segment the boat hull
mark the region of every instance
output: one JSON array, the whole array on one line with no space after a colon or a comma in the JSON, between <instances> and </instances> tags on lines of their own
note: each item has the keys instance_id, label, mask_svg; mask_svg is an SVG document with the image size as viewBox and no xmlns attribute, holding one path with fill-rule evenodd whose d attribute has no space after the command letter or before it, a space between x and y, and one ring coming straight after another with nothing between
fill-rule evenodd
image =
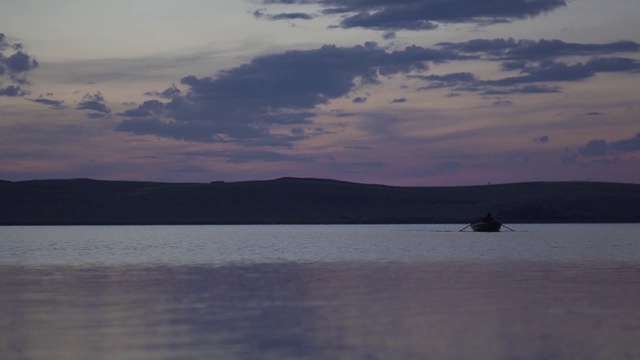
<instances>
[{"instance_id":1,"label":"boat hull","mask_svg":"<svg viewBox=\"0 0 640 360\"><path fill-rule=\"evenodd\" d=\"M502 225L500 222L494 221L490 221L492 222L484 222L476 223L471 225L472 230L478 232L499 232Z\"/></svg>"}]
</instances>

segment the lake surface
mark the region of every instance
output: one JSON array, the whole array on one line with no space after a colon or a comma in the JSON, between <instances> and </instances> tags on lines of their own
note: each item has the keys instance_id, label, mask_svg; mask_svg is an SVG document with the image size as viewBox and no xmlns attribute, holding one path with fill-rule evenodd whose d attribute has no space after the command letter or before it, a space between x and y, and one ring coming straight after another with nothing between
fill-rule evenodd
<instances>
[{"instance_id":1,"label":"lake surface","mask_svg":"<svg viewBox=\"0 0 640 360\"><path fill-rule=\"evenodd\" d=\"M370 359L640 359L640 224L556 225L509 225L513 232L488 233L458 232L464 225L158 226L0 227L0 359Z\"/></svg>"}]
</instances>

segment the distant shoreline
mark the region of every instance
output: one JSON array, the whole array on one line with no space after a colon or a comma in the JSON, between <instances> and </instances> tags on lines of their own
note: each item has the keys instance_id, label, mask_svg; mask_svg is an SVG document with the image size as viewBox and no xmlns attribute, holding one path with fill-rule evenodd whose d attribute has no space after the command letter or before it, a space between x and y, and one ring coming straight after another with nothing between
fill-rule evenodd
<instances>
[{"instance_id":1,"label":"distant shoreline","mask_svg":"<svg viewBox=\"0 0 640 360\"><path fill-rule=\"evenodd\" d=\"M469 224L490 211L496 219L506 223L640 223L640 184L586 182L541 182L455 187L403 187L354 183L322 179L282 178L262 181L195 183L169 183L126 181L108 181L84 179L20 181L16 182L0 181L0 225L32 226L131 225L253 225L370 224Z\"/></svg>"}]
</instances>

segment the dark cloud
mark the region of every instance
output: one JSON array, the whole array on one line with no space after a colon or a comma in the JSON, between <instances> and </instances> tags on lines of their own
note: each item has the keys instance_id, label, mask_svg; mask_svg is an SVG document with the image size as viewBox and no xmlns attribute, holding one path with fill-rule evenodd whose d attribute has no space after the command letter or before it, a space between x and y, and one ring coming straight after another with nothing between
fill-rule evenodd
<instances>
[{"instance_id":1,"label":"dark cloud","mask_svg":"<svg viewBox=\"0 0 640 360\"><path fill-rule=\"evenodd\" d=\"M594 157L603 156L607 153L608 145L605 140L599 139L597 140L592 140L588 142L585 146L581 147L578 151L579 154L585 157Z\"/></svg>"},{"instance_id":2,"label":"dark cloud","mask_svg":"<svg viewBox=\"0 0 640 360\"><path fill-rule=\"evenodd\" d=\"M467 83L474 83L476 80L475 76L471 73L465 72L461 72L457 73L453 73L442 75L417 75L412 77L418 78L429 82L429 85L419 89L422 90L435 89L440 88L456 86L460 84Z\"/></svg>"},{"instance_id":3,"label":"dark cloud","mask_svg":"<svg viewBox=\"0 0 640 360\"><path fill-rule=\"evenodd\" d=\"M101 112L95 112L93 113L89 113L85 116L90 119L102 119L106 117L107 116L105 113Z\"/></svg>"},{"instance_id":4,"label":"dark cloud","mask_svg":"<svg viewBox=\"0 0 640 360\"><path fill-rule=\"evenodd\" d=\"M76 109L83 110L90 110L100 112L100 113L107 114L111 112L110 108L108 106L101 102L90 100L87 100L80 102Z\"/></svg>"},{"instance_id":5,"label":"dark cloud","mask_svg":"<svg viewBox=\"0 0 640 360\"><path fill-rule=\"evenodd\" d=\"M83 96L83 100L91 101L104 102L105 100L103 94L99 91L93 94L87 93Z\"/></svg>"},{"instance_id":6,"label":"dark cloud","mask_svg":"<svg viewBox=\"0 0 640 360\"><path fill-rule=\"evenodd\" d=\"M216 77L185 76L180 82L189 88L185 95L174 95L171 101L163 105L163 117L149 112L145 105L122 113L127 119L120 124L117 130L193 141L216 142L241 142L245 144L266 144L288 146L299 137L271 134L271 126L283 125L310 124L314 116L312 110L317 106L348 95L360 85L377 84L383 76L424 71L428 68L427 62L439 63L469 58L448 50L430 49L414 46L398 51L389 52L370 42L361 46L347 47L326 46L312 50L299 50L258 57L246 64L218 73Z\"/></svg>"},{"instance_id":7,"label":"dark cloud","mask_svg":"<svg viewBox=\"0 0 640 360\"><path fill-rule=\"evenodd\" d=\"M126 117L144 117L157 116L161 115L164 109L165 104L157 100L149 100L143 102L143 104L138 107L134 109L127 110L123 112L118 114L118 115Z\"/></svg>"},{"instance_id":8,"label":"dark cloud","mask_svg":"<svg viewBox=\"0 0 640 360\"><path fill-rule=\"evenodd\" d=\"M509 22L538 16L567 5L565 0L410 0L378 0L374 1L356 0L262 0L266 4L309 5L320 5L323 9L323 13L327 15L340 15L342 19L339 26L343 28L366 28L385 31L408 30L431 30L437 28L438 23L467 23L485 25Z\"/></svg>"},{"instance_id":9,"label":"dark cloud","mask_svg":"<svg viewBox=\"0 0 640 360\"><path fill-rule=\"evenodd\" d=\"M601 44L593 44L569 43L558 40L516 40L512 38L506 39L498 38L496 39L476 39L458 43L447 42L436 44L442 48L472 54L482 54L493 60L510 61L504 65L507 69L511 67L515 69L527 63L517 61L532 61L556 58L566 56L598 56L619 53L631 53L640 51L640 44L632 41L623 41Z\"/></svg>"},{"instance_id":10,"label":"dark cloud","mask_svg":"<svg viewBox=\"0 0 640 360\"><path fill-rule=\"evenodd\" d=\"M196 123L191 124L177 121L163 121L157 118L131 118L123 121L118 125L117 130L132 133L138 135L152 135L160 137L171 138L179 140L202 142L226 142L225 138L216 134L211 132L211 127L204 124Z\"/></svg>"},{"instance_id":11,"label":"dark cloud","mask_svg":"<svg viewBox=\"0 0 640 360\"><path fill-rule=\"evenodd\" d=\"M578 149L578 154L574 154L572 158L573 162L562 160L566 164L576 163L578 155L585 157L591 158L614 157L612 161L617 161L617 155L621 152L633 152L640 151L640 133L637 133L634 137L609 143L602 139L597 139L589 141L586 145L582 146ZM611 159L607 160L604 161L611 161Z\"/></svg>"},{"instance_id":12,"label":"dark cloud","mask_svg":"<svg viewBox=\"0 0 640 360\"><path fill-rule=\"evenodd\" d=\"M258 57L245 64L222 71L211 77L184 76L180 81L182 90L173 85L162 92L152 91L145 94L167 100L163 102L152 100L118 114L125 118L116 129L120 131L200 142L229 142L252 146L292 146L293 142L320 135L324 132L307 133L291 131L314 121L316 107L340 98L349 97L366 86L379 84L385 76L402 75L428 83L421 90L450 88L449 96L459 96L461 92L473 92L489 96L496 106L507 106L513 103L501 95L522 94L544 94L561 92L562 88L552 83L582 81L603 72L622 72L635 73L640 71L640 61L630 58L613 56L614 53L640 51L638 44L626 41L603 44L578 44L552 40L537 41L505 39L494 39L455 43L444 43L432 48L410 46L402 50L390 51L372 43L351 47L324 46L318 49L289 51ZM496 79L479 79L474 73L426 74L430 64L467 60L476 60L500 63L500 70L512 73ZM110 109L95 96L86 99L77 107L108 115ZM352 101L358 103L366 101L366 97L355 97ZM391 103L403 102L407 99L395 99ZM559 58L571 56L571 62ZM575 56L587 57L578 62ZM348 1L345 6L356 5Z\"/></svg>"},{"instance_id":13,"label":"dark cloud","mask_svg":"<svg viewBox=\"0 0 640 360\"><path fill-rule=\"evenodd\" d=\"M38 67L37 61L22 51L19 51L14 54L10 56L3 61L6 66L11 72L16 73L20 73L28 71Z\"/></svg>"},{"instance_id":14,"label":"dark cloud","mask_svg":"<svg viewBox=\"0 0 640 360\"><path fill-rule=\"evenodd\" d=\"M547 93L557 93L561 92L561 88L556 86L543 85L539 85L535 84L533 85L526 85L515 89L515 92L520 93L538 94Z\"/></svg>"},{"instance_id":15,"label":"dark cloud","mask_svg":"<svg viewBox=\"0 0 640 360\"><path fill-rule=\"evenodd\" d=\"M356 114L358 113L348 112L336 111L332 111L333 115L334 116L338 118L351 117L358 115Z\"/></svg>"},{"instance_id":16,"label":"dark cloud","mask_svg":"<svg viewBox=\"0 0 640 360\"><path fill-rule=\"evenodd\" d=\"M35 99L30 99L30 101L41 104L49 106L50 108L59 110L64 108L64 101L58 100L54 100L43 98L39 98Z\"/></svg>"},{"instance_id":17,"label":"dark cloud","mask_svg":"<svg viewBox=\"0 0 640 360\"><path fill-rule=\"evenodd\" d=\"M10 82L19 85L28 85L30 84L26 77L26 73L38 67L38 62L24 51L22 43L12 43L4 34L0 33L0 78L7 76ZM29 93L18 86L14 85L10 85L0 90L0 95L5 96L23 96Z\"/></svg>"},{"instance_id":18,"label":"dark cloud","mask_svg":"<svg viewBox=\"0 0 640 360\"><path fill-rule=\"evenodd\" d=\"M112 111L104 102L104 97L101 92L96 92L95 94L91 94L87 93L82 100L75 109L82 110L90 110L94 112L87 115L87 116L92 119L104 117Z\"/></svg>"},{"instance_id":19,"label":"dark cloud","mask_svg":"<svg viewBox=\"0 0 640 360\"><path fill-rule=\"evenodd\" d=\"M501 70L504 71L513 71L525 69L527 64L527 61L519 60L515 61L506 61L501 64Z\"/></svg>"},{"instance_id":20,"label":"dark cloud","mask_svg":"<svg viewBox=\"0 0 640 360\"><path fill-rule=\"evenodd\" d=\"M590 60L585 63L581 62L570 64L554 61L543 61L534 66L528 66L521 70L522 75L490 81L481 82L486 85L509 86L520 84L543 82L576 81L583 80L594 76L600 72L626 72L630 71L634 72L640 70L640 62L634 59L613 57L611 58L595 58Z\"/></svg>"},{"instance_id":21,"label":"dark cloud","mask_svg":"<svg viewBox=\"0 0 640 360\"><path fill-rule=\"evenodd\" d=\"M405 98L396 98L392 100L391 99L390 103L403 103L407 102L407 99Z\"/></svg>"},{"instance_id":22,"label":"dark cloud","mask_svg":"<svg viewBox=\"0 0 640 360\"><path fill-rule=\"evenodd\" d=\"M383 39L386 40L391 40L396 38L396 32L390 31L386 31L382 36Z\"/></svg>"},{"instance_id":23,"label":"dark cloud","mask_svg":"<svg viewBox=\"0 0 640 360\"><path fill-rule=\"evenodd\" d=\"M19 86L14 85L10 85L4 88L0 88L0 96L17 97L26 96L29 92L24 90Z\"/></svg>"},{"instance_id":24,"label":"dark cloud","mask_svg":"<svg viewBox=\"0 0 640 360\"><path fill-rule=\"evenodd\" d=\"M365 103L367 100L367 98L365 97L357 97L352 100L353 103Z\"/></svg>"},{"instance_id":25,"label":"dark cloud","mask_svg":"<svg viewBox=\"0 0 640 360\"><path fill-rule=\"evenodd\" d=\"M610 146L613 149L626 152L631 152L640 151L640 132L633 137L634 138L622 140L611 143Z\"/></svg>"},{"instance_id":26,"label":"dark cloud","mask_svg":"<svg viewBox=\"0 0 640 360\"><path fill-rule=\"evenodd\" d=\"M312 15L305 13L298 12L290 13L267 14L261 9L254 11L253 15L257 18L263 18L276 21L279 20L309 20L314 19Z\"/></svg>"},{"instance_id":27,"label":"dark cloud","mask_svg":"<svg viewBox=\"0 0 640 360\"><path fill-rule=\"evenodd\" d=\"M501 62L500 70L507 72L518 71L518 75L492 80L481 80L469 73L457 73L442 75L415 76L430 83L418 90L427 90L441 88L452 88L457 92L461 91L478 92L484 95L530 94L557 93L563 90L558 86L551 86L546 83L559 82L574 82L591 78L599 73L610 72L623 72L636 73L640 72L640 61L632 58L613 56L614 54L624 52L640 52L640 45L630 41L625 41L602 44L586 44L568 43L557 40L542 40L536 41L507 39L477 40L459 43L439 43L436 48L454 51L462 55L474 55L483 60ZM588 56L585 60L573 63L558 60L558 57Z\"/></svg>"}]
</instances>

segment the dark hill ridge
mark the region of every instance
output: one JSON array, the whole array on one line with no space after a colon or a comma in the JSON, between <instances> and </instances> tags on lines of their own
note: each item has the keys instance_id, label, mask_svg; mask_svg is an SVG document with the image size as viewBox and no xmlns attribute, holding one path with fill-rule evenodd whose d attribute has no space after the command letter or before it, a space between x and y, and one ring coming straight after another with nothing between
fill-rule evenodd
<instances>
[{"instance_id":1,"label":"dark hill ridge","mask_svg":"<svg viewBox=\"0 0 640 360\"><path fill-rule=\"evenodd\" d=\"M0 181L0 224L10 225L115 224L292 224L361 223L469 223L491 210L495 217L507 223L530 222L640 222L640 185L628 184L581 182L544 182L455 187L400 187L352 183L333 180L282 178L274 180L262 181L195 183L170 183L92 180L88 179L22 181L18 182Z\"/></svg>"}]
</instances>

